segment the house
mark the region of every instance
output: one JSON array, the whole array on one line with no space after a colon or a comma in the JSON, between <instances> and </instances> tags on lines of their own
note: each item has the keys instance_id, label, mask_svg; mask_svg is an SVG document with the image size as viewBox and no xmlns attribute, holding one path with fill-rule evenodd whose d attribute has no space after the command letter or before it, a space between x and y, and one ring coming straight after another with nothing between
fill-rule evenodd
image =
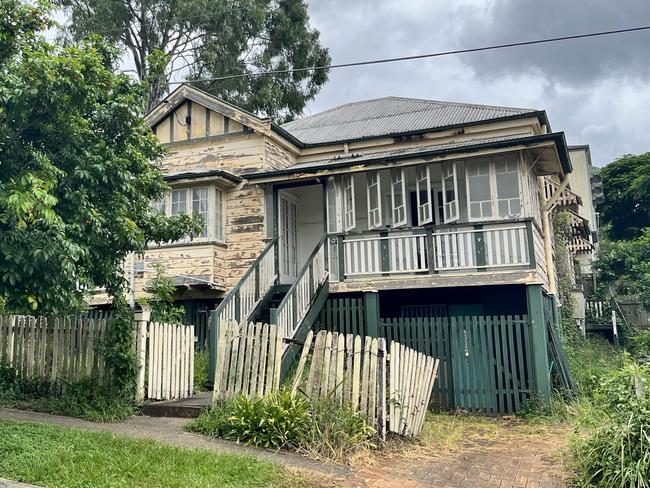
<instances>
[{"instance_id":1,"label":"house","mask_svg":"<svg viewBox=\"0 0 650 488\"><path fill-rule=\"evenodd\" d=\"M287 339L301 339L308 327L328 327L338 331L378 335L409 342L443 358L438 398L443 406L503 412L517 410L532 396L550 397L552 369L561 364L553 324L557 322L557 287L550 214L557 206L579 207L580 201L567 187L573 163L563 133L552 131L545 111L393 97L350 103L279 126L190 86L182 84L146 117L156 135L170 150L160 168L173 191L153 208L170 215L196 211L206 216L205 232L186 241L152 246L143 258L134 258L130 265L136 296L140 296L154 263L161 264L178 285L178 300L198 309L212 310L213 332L222 320L277 322ZM579 218L575 233L583 238L590 231Z\"/></svg>"}]
</instances>

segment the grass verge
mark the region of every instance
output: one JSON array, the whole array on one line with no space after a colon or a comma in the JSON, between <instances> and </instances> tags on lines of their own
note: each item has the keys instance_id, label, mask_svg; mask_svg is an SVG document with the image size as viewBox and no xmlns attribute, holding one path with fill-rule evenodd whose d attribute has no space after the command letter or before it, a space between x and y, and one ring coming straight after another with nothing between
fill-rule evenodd
<instances>
[{"instance_id":1,"label":"grass verge","mask_svg":"<svg viewBox=\"0 0 650 488\"><path fill-rule=\"evenodd\" d=\"M0 477L40 485L58 487L100 486L105 487L229 487L291 487L309 486L306 482L273 464L259 461L249 457L229 454L216 454L209 451L168 446L150 440L136 440L105 433L89 432L57 426L18 422L0 421Z\"/></svg>"}]
</instances>

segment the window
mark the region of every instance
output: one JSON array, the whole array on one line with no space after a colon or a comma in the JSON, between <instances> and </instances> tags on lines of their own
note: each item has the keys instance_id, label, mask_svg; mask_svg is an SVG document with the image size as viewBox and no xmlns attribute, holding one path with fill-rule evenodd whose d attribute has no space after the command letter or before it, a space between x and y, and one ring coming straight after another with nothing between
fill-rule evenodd
<instances>
[{"instance_id":1,"label":"window","mask_svg":"<svg viewBox=\"0 0 650 488\"><path fill-rule=\"evenodd\" d=\"M201 232L195 236L197 237L207 237L208 233L208 223L209 219L208 208L208 191L207 187L191 188L192 198L192 212L200 214L203 218L203 226Z\"/></svg>"},{"instance_id":2,"label":"window","mask_svg":"<svg viewBox=\"0 0 650 488\"><path fill-rule=\"evenodd\" d=\"M425 166L421 167L419 165L416 169L416 184L417 194L416 192L417 207L418 225L422 225L433 221L432 203L432 199L430 179L430 166Z\"/></svg>"},{"instance_id":3,"label":"window","mask_svg":"<svg viewBox=\"0 0 650 488\"><path fill-rule=\"evenodd\" d=\"M204 221L202 230L192 238L196 240L214 240L220 242L225 242L225 192L213 186L200 186L196 187L175 188L166 196L162 199L152 203L152 211L172 216L194 213L198 213L203 216Z\"/></svg>"},{"instance_id":4,"label":"window","mask_svg":"<svg viewBox=\"0 0 650 488\"><path fill-rule=\"evenodd\" d=\"M344 224L344 230L347 231L354 229L356 226L355 198L354 175L343 175L343 198Z\"/></svg>"},{"instance_id":5,"label":"window","mask_svg":"<svg viewBox=\"0 0 650 488\"><path fill-rule=\"evenodd\" d=\"M329 177L327 181L327 186L326 190L327 198L327 210L328 232L331 233L336 233L341 231L341 219L338 210L341 208L340 203L340 186L338 180L334 177Z\"/></svg>"},{"instance_id":6,"label":"window","mask_svg":"<svg viewBox=\"0 0 650 488\"><path fill-rule=\"evenodd\" d=\"M499 158L494 161L494 168L496 181L497 195L497 209L499 217L509 217L521 215L521 200L519 190L519 177L518 173L517 160L513 158Z\"/></svg>"},{"instance_id":7,"label":"window","mask_svg":"<svg viewBox=\"0 0 650 488\"><path fill-rule=\"evenodd\" d=\"M187 189L177 189L172 191L172 198L171 215L174 216L187 213Z\"/></svg>"},{"instance_id":8,"label":"window","mask_svg":"<svg viewBox=\"0 0 650 488\"><path fill-rule=\"evenodd\" d=\"M516 157L510 156L504 156L487 159L468 161L466 168L467 174L467 184L469 211L469 220L487 220L497 218L515 217L521 215L522 211L519 181L518 163Z\"/></svg>"},{"instance_id":9,"label":"window","mask_svg":"<svg viewBox=\"0 0 650 488\"><path fill-rule=\"evenodd\" d=\"M403 169L395 169L391 171L391 196L392 218L392 225L395 227L406 225L407 221L407 217L405 195L405 174Z\"/></svg>"},{"instance_id":10,"label":"window","mask_svg":"<svg viewBox=\"0 0 650 488\"><path fill-rule=\"evenodd\" d=\"M381 183L380 175L378 171L372 171L367 174L367 192L368 214L368 229L375 229L382 226Z\"/></svg>"},{"instance_id":11,"label":"window","mask_svg":"<svg viewBox=\"0 0 650 488\"><path fill-rule=\"evenodd\" d=\"M443 220L446 223L455 221L459 219L458 198L458 191L456 167L456 162L445 162L442 166L442 185L443 183L442 196Z\"/></svg>"}]
</instances>

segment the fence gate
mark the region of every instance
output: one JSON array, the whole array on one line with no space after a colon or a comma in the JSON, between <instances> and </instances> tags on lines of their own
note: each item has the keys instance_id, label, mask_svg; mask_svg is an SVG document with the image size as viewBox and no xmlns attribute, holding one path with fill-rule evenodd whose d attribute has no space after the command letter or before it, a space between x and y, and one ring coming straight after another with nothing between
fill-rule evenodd
<instances>
[{"instance_id":1,"label":"fence gate","mask_svg":"<svg viewBox=\"0 0 650 488\"><path fill-rule=\"evenodd\" d=\"M149 322L139 322L136 339L136 348L140 366L138 380L138 395L141 400L145 396L152 400L165 400L187 398L193 396L194 378L194 326L190 325Z\"/></svg>"}]
</instances>

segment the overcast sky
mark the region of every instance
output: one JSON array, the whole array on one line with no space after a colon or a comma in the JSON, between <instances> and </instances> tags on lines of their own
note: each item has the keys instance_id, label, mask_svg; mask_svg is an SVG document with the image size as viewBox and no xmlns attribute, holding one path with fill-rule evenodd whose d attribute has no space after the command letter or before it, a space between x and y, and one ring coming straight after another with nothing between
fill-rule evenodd
<instances>
[{"instance_id":1,"label":"overcast sky","mask_svg":"<svg viewBox=\"0 0 650 488\"><path fill-rule=\"evenodd\" d=\"M389 95L545 109L554 131L565 131L569 144L590 144L594 164L601 166L624 153L650 152L650 31L629 34L425 60L333 70L329 81L307 109L313 113L347 102ZM378 0L311 0L309 8L313 25L320 30L323 44L329 47L334 63L441 51L555 36L631 27L650 24L650 0Z\"/></svg>"}]
</instances>

